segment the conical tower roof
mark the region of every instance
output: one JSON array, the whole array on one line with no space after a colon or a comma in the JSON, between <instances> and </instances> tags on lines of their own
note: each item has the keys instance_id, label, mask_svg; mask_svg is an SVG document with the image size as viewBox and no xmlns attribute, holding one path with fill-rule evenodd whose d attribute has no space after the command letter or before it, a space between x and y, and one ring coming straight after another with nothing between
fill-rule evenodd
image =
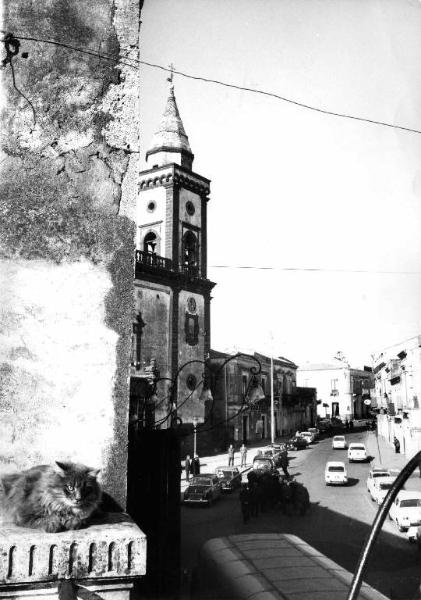
<instances>
[{"instance_id":1,"label":"conical tower roof","mask_svg":"<svg viewBox=\"0 0 421 600\"><path fill-rule=\"evenodd\" d=\"M188 139L178 109L174 93L174 87L172 82L169 88L169 94L163 116L158 129L154 135L149 149L146 154L147 159L149 155L161 152L179 152L183 155L187 155L191 160L193 157Z\"/></svg>"}]
</instances>

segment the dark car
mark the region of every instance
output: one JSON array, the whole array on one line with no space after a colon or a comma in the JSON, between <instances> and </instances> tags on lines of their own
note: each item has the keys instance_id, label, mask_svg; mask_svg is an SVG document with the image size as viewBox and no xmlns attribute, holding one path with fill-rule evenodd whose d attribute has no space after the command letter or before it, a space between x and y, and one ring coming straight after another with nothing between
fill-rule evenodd
<instances>
[{"instance_id":1,"label":"dark car","mask_svg":"<svg viewBox=\"0 0 421 600\"><path fill-rule=\"evenodd\" d=\"M221 487L222 491L230 492L241 487L241 475L238 467L230 466L220 466L215 469L215 473L219 480Z\"/></svg>"},{"instance_id":2,"label":"dark car","mask_svg":"<svg viewBox=\"0 0 421 600\"><path fill-rule=\"evenodd\" d=\"M202 474L193 477L190 484L186 489L184 493L183 500L185 504L205 504L210 507L214 501L221 495L221 486L218 477L214 474Z\"/></svg>"},{"instance_id":3,"label":"dark car","mask_svg":"<svg viewBox=\"0 0 421 600\"><path fill-rule=\"evenodd\" d=\"M295 436L289 440L288 445L292 448L296 450L304 449L308 447L308 443L306 439L300 436Z\"/></svg>"},{"instance_id":4,"label":"dark car","mask_svg":"<svg viewBox=\"0 0 421 600\"><path fill-rule=\"evenodd\" d=\"M274 460L268 456L264 456L263 454L259 454L254 457L253 462L253 470L255 471L272 473L277 471Z\"/></svg>"}]
</instances>

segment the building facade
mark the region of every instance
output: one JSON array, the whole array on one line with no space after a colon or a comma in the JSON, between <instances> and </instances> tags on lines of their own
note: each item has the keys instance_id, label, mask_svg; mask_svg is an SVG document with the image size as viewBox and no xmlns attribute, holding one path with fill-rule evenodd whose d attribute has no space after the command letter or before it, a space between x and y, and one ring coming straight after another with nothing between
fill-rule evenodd
<instances>
[{"instance_id":1,"label":"building facade","mask_svg":"<svg viewBox=\"0 0 421 600\"><path fill-rule=\"evenodd\" d=\"M273 358L273 370L271 358L258 353L249 354L245 353L232 354L211 350L209 363L213 399L207 403L207 411L203 434L213 431L212 439L215 449L229 442L245 443L263 439L271 441L271 393L273 372L274 432L275 438L294 433L296 429L302 429L312 425L316 416L316 390L298 388L296 384L296 365L291 361L282 357ZM212 442L202 434L201 442L202 446Z\"/></svg>"},{"instance_id":2,"label":"building facade","mask_svg":"<svg viewBox=\"0 0 421 600\"><path fill-rule=\"evenodd\" d=\"M324 418L338 417L344 420L357 419L369 416L371 405L371 391L373 387L373 375L371 367L366 367L362 370L352 368L345 361L338 361L337 364L331 363L309 364L299 368L297 372L297 382L304 387L312 387L317 389L317 416Z\"/></svg>"},{"instance_id":3,"label":"building facade","mask_svg":"<svg viewBox=\"0 0 421 600\"><path fill-rule=\"evenodd\" d=\"M375 395L376 405L380 412L378 419L379 427L379 433L392 443L395 437L400 441L401 451L409 457L416 453L421 447L421 334L401 343L388 347L374 356Z\"/></svg>"},{"instance_id":4,"label":"building facade","mask_svg":"<svg viewBox=\"0 0 421 600\"><path fill-rule=\"evenodd\" d=\"M145 425L160 428L166 428L183 423L191 423L194 419L202 421L204 416L203 385L204 360L210 350L210 295L214 284L207 279L207 206L210 189L210 181L192 170L194 156L179 113L171 80L166 106L161 123L146 154L148 168L140 173L140 188L137 206L137 227L135 280L136 314L133 329L131 380L132 403L143 404Z\"/></svg>"}]
</instances>

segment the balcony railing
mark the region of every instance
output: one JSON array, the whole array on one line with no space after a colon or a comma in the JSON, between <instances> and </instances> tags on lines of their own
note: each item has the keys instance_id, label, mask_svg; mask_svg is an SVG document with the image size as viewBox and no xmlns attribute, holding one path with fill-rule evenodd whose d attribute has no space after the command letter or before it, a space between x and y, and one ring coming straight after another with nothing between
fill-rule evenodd
<instances>
[{"instance_id":1,"label":"balcony railing","mask_svg":"<svg viewBox=\"0 0 421 600\"><path fill-rule=\"evenodd\" d=\"M149 253L141 250L136 250L135 258L136 262L145 265L162 269L168 270L172 270L172 261L164 257L159 256L153 253Z\"/></svg>"},{"instance_id":2,"label":"balcony railing","mask_svg":"<svg viewBox=\"0 0 421 600\"><path fill-rule=\"evenodd\" d=\"M182 273L190 279L197 279L201 278L199 267L196 265L174 265L171 259L166 258L153 253L147 252L140 250L136 250L135 255L135 260L137 264L157 269L169 271L177 273Z\"/></svg>"}]
</instances>

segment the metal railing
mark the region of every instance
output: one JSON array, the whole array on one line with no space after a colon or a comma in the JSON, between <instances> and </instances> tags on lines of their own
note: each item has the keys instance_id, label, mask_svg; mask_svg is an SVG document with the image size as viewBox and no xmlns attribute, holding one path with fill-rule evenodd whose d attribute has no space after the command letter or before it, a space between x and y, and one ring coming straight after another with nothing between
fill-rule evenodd
<instances>
[{"instance_id":1,"label":"metal railing","mask_svg":"<svg viewBox=\"0 0 421 600\"><path fill-rule=\"evenodd\" d=\"M169 271L182 273L190 279L197 279L201 278L200 269L198 265L174 265L173 260L157 255L157 254L140 250L136 250L135 255L135 260L137 264L143 265L154 268Z\"/></svg>"}]
</instances>

